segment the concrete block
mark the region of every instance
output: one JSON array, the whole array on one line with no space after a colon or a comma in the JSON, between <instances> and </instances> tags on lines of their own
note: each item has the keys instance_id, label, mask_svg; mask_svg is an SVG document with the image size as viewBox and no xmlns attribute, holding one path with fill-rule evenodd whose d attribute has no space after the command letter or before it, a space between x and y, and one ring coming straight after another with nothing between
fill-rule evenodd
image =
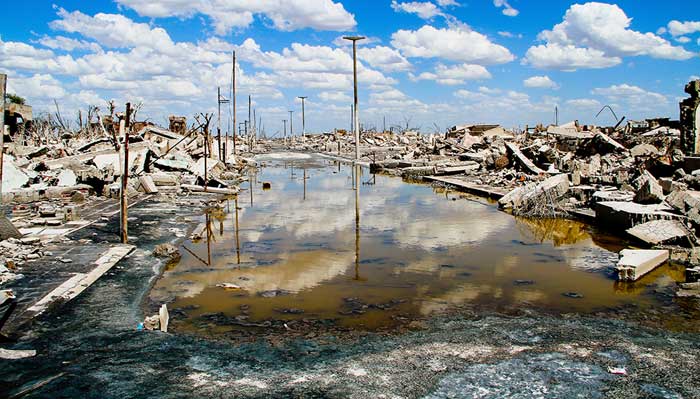
<instances>
[{"instance_id":1,"label":"concrete block","mask_svg":"<svg viewBox=\"0 0 700 399\"><path fill-rule=\"evenodd\" d=\"M145 193L149 194L158 193L158 189L150 175L149 177L147 174L146 176L142 176L139 178L139 182Z\"/></svg>"},{"instance_id":2,"label":"concrete block","mask_svg":"<svg viewBox=\"0 0 700 399\"><path fill-rule=\"evenodd\" d=\"M669 250L634 250L626 249L620 252L621 257L617 265L616 269L618 273L618 281L635 281L669 260Z\"/></svg>"}]
</instances>

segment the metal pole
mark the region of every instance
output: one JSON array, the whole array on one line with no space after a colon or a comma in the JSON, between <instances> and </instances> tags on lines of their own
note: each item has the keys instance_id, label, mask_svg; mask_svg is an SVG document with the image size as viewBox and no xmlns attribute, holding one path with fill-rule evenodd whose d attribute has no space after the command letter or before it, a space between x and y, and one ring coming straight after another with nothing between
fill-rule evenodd
<instances>
[{"instance_id":1,"label":"metal pole","mask_svg":"<svg viewBox=\"0 0 700 399\"><path fill-rule=\"evenodd\" d=\"M306 96L301 96L297 97L300 98L302 102L302 134L303 140L301 141L305 142L305 99L309 97Z\"/></svg>"},{"instance_id":2,"label":"metal pole","mask_svg":"<svg viewBox=\"0 0 700 399\"><path fill-rule=\"evenodd\" d=\"M289 111L290 117L290 136L293 140L294 135L293 132L293 112L295 112L291 110Z\"/></svg>"},{"instance_id":3,"label":"metal pole","mask_svg":"<svg viewBox=\"0 0 700 399\"><path fill-rule=\"evenodd\" d=\"M246 134L248 139L249 145L249 152L252 151L252 140L250 131L251 127L251 115L252 117L251 111L252 107L251 102L252 104L252 99L251 95L249 95L248 102L248 123L246 127Z\"/></svg>"},{"instance_id":4,"label":"metal pole","mask_svg":"<svg viewBox=\"0 0 700 399\"><path fill-rule=\"evenodd\" d=\"M360 218L359 205L360 197L359 172L360 166L357 164L352 166L355 170L355 187L356 185L355 194L355 271L356 275L355 278L359 281L359 268L360 246Z\"/></svg>"},{"instance_id":5,"label":"metal pole","mask_svg":"<svg viewBox=\"0 0 700 399\"><path fill-rule=\"evenodd\" d=\"M128 185L129 163L129 154L128 150L130 125L131 107L131 103L126 103L126 108L124 128L124 169L122 175L122 184L120 210L121 208L121 242L125 245L128 241Z\"/></svg>"},{"instance_id":6,"label":"metal pole","mask_svg":"<svg viewBox=\"0 0 700 399\"><path fill-rule=\"evenodd\" d=\"M4 124L5 104L5 99L7 76L6 74L0 74L0 216L4 217L4 210L2 194L2 187L3 165L4 144L5 122Z\"/></svg>"},{"instance_id":7,"label":"metal pole","mask_svg":"<svg viewBox=\"0 0 700 399\"><path fill-rule=\"evenodd\" d=\"M217 126L218 140L218 160L222 160L222 153L221 130L221 100L220 87L217 87L217 94L218 116Z\"/></svg>"},{"instance_id":8,"label":"metal pole","mask_svg":"<svg viewBox=\"0 0 700 399\"><path fill-rule=\"evenodd\" d=\"M355 159L357 163L360 159L360 152L359 148L360 134L359 128L358 105L358 96L357 73L357 49L356 44L358 40L362 40L365 38L361 36L348 36L343 39L350 40L353 42L353 67L354 89L354 116L355 146Z\"/></svg>"},{"instance_id":9,"label":"metal pole","mask_svg":"<svg viewBox=\"0 0 700 399\"><path fill-rule=\"evenodd\" d=\"M283 143L287 144L286 143L287 131L286 124L287 120L283 120L284 126L284 130Z\"/></svg>"},{"instance_id":10,"label":"metal pole","mask_svg":"<svg viewBox=\"0 0 700 399\"><path fill-rule=\"evenodd\" d=\"M233 149L234 161L235 163L236 147L236 138L237 140L236 133L237 128L236 119L236 76L235 72L236 64L236 54L233 50L233 61L232 84L233 118Z\"/></svg>"},{"instance_id":11,"label":"metal pole","mask_svg":"<svg viewBox=\"0 0 700 399\"><path fill-rule=\"evenodd\" d=\"M350 130L353 134L354 132L354 107L355 106L351 105L351 128Z\"/></svg>"}]
</instances>

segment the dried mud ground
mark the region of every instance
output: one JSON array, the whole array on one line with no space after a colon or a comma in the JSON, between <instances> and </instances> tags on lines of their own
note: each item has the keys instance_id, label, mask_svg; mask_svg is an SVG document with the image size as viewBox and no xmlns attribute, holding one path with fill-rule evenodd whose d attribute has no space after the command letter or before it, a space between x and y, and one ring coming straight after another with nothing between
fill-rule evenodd
<instances>
[{"instance_id":1,"label":"dried mud ground","mask_svg":"<svg viewBox=\"0 0 700 399\"><path fill-rule=\"evenodd\" d=\"M355 334L349 337L321 334L311 338L270 334L253 341L234 343L174 333L136 332L136 324L144 318L143 302L164 264L150 255L154 245L181 240L201 214L201 197L167 201L149 200L135 207L130 214L134 221L130 230L138 249L74 301L35 322L31 332L10 349L37 349L37 357L0 363L0 397L163 398L205 397L216 398L296 397L311 398L518 398L625 397L660 398L700 398L700 340L697 335L641 326L635 322L571 315L547 315L525 310L509 316L492 312L461 311L413 324L413 328L396 334ZM90 238L97 242L118 240L104 231L116 231L115 219L108 224L82 230L73 238ZM610 367L624 367L626 376L609 373Z\"/></svg>"}]
</instances>

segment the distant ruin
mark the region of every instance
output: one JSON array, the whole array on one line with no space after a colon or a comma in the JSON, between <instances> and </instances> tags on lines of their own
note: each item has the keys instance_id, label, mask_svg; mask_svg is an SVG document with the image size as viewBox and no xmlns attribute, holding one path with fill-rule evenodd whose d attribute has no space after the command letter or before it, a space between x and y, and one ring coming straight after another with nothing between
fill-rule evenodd
<instances>
[{"instance_id":1,"label":"distant ruin","mask_svg":"<svg viewBox=\"0 0 700 399\"><path fill-rule=\"evenodd\" d=\"M683 152L687 155L695 155L700 154L700 114L698 111L700 104L700 80L696 80L688 83L685 88L685 92L691 96L680 103L681 140L681 145Z\"/></svg>"}]
</instances>

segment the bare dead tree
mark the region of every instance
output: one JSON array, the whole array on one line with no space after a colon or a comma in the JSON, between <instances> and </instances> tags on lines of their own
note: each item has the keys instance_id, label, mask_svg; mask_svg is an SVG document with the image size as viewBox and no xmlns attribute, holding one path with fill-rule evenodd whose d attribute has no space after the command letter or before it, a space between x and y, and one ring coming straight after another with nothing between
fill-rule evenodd
<instances>
[{"instance_id":1,"label":"bare dead tree","mask_svg":"<svg viewBox=\"0 0 700 399\"><path fill-rule=\"evenodd\" d=\"M132 105L132 121L136 121L137 120L136 117L137 113L141 110L143 106L143 102L139 102L136 104Z\"/></svg>"},{"instance_id":2,"label":"bare dead tree","mask_svg":"<svg viewBox=\"0 0 700 399\"><path fill-rule=\"evenodd\" d=\"M109 116L112 117L113 117L116 109L116 104L114 100L111 100L107 102L107 104L109 112Z\"/></svg>"}]
</instances>

